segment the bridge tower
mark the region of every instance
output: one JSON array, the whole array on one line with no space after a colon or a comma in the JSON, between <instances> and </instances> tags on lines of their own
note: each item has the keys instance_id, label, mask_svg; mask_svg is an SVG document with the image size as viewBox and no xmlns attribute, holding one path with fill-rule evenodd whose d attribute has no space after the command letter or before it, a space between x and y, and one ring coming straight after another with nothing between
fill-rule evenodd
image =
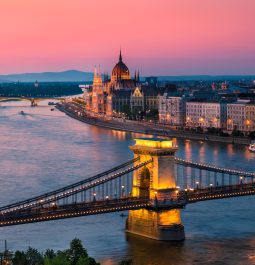
<instances>
[{"instance_id":1,"label":"bridge tower","mask_svg":"<svg viewBox=\"0 0 255 265\"><path fill-rule=\"evenodd\" d=\"M174 161L176 152L178 148L174 145L172 140L153 138L142 138L140 139L136 139L135 145L129 147L134 153L134 158L140 156L140 161L135 162L136 164L152 159L151 163L134 172L132 195L140 197L147 196L154 202L154 206L149 209L131 210L129 212L126 227L127 232L158 240L169 241L177 241L185 239L184 227L181 223L180 213L180 209L170 209L163 206L169 202L176 196L176 183Z\"/></svg>"}]
</instances>

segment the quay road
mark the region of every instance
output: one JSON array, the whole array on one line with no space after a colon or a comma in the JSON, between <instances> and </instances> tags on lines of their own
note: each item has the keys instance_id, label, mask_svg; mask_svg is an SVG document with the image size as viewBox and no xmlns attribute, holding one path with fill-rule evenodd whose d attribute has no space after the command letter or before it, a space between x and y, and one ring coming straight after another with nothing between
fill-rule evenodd
<instances>
[{"instance_id":1,"label":"quay road","mask_svg":"<svg viewBox=\"0 0 255 265\"><path fill-rule=\"evenodd\" d=\"M76 119L89 124L110 129L130 132L161 136L168 137L172 138L172 137L188 139L193 140L208 141L229 143L246 145L250 145L250 139L247 137L236 137L228 136L230 137L225 137L214 135L182 131L174 130L168 126L156 123L151 122L135 121L127 120L120 118L107 119L103 117L94 117L90 115L85 111L83 106L75 102L69 102L65 103L57 104L56 108L65 113L69 116Z\"/></svg>"}]
</instances>

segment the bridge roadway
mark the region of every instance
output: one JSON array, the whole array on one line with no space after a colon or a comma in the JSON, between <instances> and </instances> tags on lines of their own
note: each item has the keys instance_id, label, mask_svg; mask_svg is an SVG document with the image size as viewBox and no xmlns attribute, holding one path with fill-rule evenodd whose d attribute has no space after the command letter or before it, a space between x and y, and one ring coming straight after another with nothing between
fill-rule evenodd
<instances>
[{"instance_id":1,"label":"bridge roadway","mask_svg":"<svg viewBox=\"0 0 255 265\"><path fill-rule=\"evenodd\" d=\"M213 187L206 188L200 189L181 191L178 196L185 198L187 201L187 203L193 203L203 201L211 200L228 198L235 197L246 196L251 195L255 195L255 183L251 183L247 184L243 184Z\"/></svg>"},{"instance_id":2,"label":"bridge roadway","mask_svg":"<svg viewBox=\"0 0 255 265\"><path fill-rule=\"evenodd\" d=\"M236 197L252 195L255 195L255 186L254 182L249 184L244 184L196 189L187 189L184 191L179 191L176 188L176 195L173 196L171 200L164 200L158 201L156 197L153 201L146 197L141 198L137 197L125 197L118 199L107 199L99 201L76 203L65 205L43 206L35 208L23 209L3 214L2 212L0 215L0 227L17 225L22 224L40 222L53 220L70 218L114 212L117 212L129 210L133 210L145 208L146 209L152 209L155 211L159 211L186 207L187 204L210 200Z\"/></svg>"},{"instance_id":3,"label":"bridge roadway","mask_svg":"<svg viewBox=\"0 0 255 265\"><path fill-rule=\"evenodd\" d=\"M150 206L150 202L148 198L126 197L128 198L116 199L112 199L100 201L89 202L69 204L69 205L55 206L30 209L21 210L7 214L0 214L0 227L17 225L22 224L40 222L61 219L71 218L83 216L101 214L106 213L115 212L145 208Z\"/></svg>"}]
</instances>

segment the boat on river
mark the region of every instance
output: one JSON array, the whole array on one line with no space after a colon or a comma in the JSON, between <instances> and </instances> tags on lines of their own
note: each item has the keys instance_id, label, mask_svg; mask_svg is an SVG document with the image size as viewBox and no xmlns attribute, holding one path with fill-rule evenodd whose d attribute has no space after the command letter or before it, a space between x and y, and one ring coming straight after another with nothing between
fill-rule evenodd
<instances>
[{"instance_id":1,"label":"boat on river","mask_svg":"<svg viewBox=\"0 0 255 265\"><path fill-rule=\"evenodd\" d=\"M249 150L252 152L255 152L255 141L253 141L249 146Z\"/></svg>"}]
</instances>

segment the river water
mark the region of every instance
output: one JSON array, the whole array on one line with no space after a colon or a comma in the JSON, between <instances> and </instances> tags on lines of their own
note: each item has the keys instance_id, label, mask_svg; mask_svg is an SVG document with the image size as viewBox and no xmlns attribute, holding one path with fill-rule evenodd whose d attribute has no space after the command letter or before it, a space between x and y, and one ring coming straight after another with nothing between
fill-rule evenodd
<instances>
[{"instance_id":1,"label":"river water","mask_svg":"<svg viewBox=\"0 0 255 265\"><path fill-rule=\"evenodd\" d=\"M25 249L29 246L43 250L48 248L59 249L65 249L73 238L77 237L81 239L90 254L104 265L116 264L124 258L131 257L136 265L174 265L203 264L255 264L255 197L245 197L204 202L188 205L186 209L182 210L182 221L185 227L186 239L183 243L164 243L133 236L127 236L124 231L125 219L116 213L39 223L0 228L0 251L4 246L4 240L7 239L9 248L13 250L20 249ZM133 139L141 135L98 128L77 121L56 110L52 112L46 102L41 102L39 107L31 108L27 102L6 102L0 104L0 206L64 186L82 179L126 161L133 156L128 146L133 144ZM177 153L178 157L200 162L205 162L225 167L254 171L255 161L255 154L249 153L247 146L234 146L230 144L177 140L179 148ZM18 114L22 109L27 115Z\"/></svg>"}]
</instances>

